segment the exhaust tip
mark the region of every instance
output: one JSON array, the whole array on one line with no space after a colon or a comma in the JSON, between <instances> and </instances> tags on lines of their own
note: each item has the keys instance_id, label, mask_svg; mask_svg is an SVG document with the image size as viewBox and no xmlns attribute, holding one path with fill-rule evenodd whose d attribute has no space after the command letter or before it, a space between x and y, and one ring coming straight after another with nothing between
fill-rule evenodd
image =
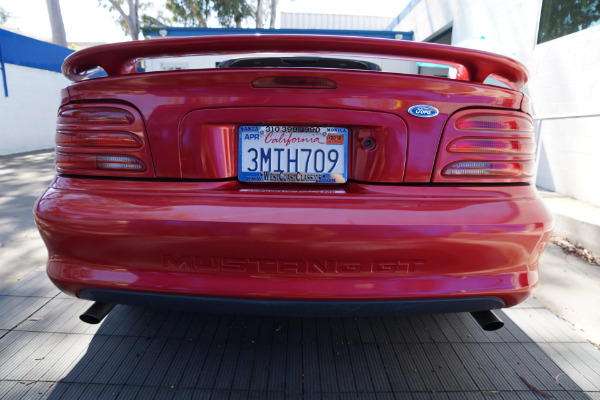
<instances>
[{"instance_id":1,"label":"exhaust tip","mask_svg":"<svg viewBox=\"0 0 600 400\"><path fill-rule=\"evenodd\" d=\"M101 322L101 320L94 316L86 313L83 314L79 316L80 320L88 324L97 324Z\"/></svg>"},{"instance_id":2,"label":"exhaust tip","mask_svg":"<svg viewBox=\"0 0 600 400\"><path fill-rule=\"evenodd\" d=\"M492 311L479 311L475 312L470 313L479 325L486 331L494 331L499 329L504 326L504 322L498 318L498 316Z\"/></svg>"},{"instance_id":3,"label":"exhaust tip","mask_svg":"<svg viewBox=\"0 0 600 400\"><path fill-rule=\"evenodd\" d=\"M96 324L100 323L113 308L114 308L115 304L98 302L95 302L86 312L80 315L80 320L86 323L91 324Z\"/></svg>"}]
</instances>

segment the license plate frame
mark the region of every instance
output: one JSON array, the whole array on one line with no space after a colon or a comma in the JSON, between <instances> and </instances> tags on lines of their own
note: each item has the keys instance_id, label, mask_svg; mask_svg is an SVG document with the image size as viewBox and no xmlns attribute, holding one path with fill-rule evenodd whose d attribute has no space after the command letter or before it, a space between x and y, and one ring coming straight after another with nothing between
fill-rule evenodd
<instances>
[{"instance_id":1,"label":"license plate frame","mask_svg":"<svg viewBox=\"0 0 600 400\"><path fill-rule=\"evenodd\" d=\"M238 179L243 182L252 183L313 184L342 184L347 181L348 161L348 151L349 129L342 127L330 127L311 125L241 125L238 130L239 137L238 156Z\"/></svg>"}]
</instances>

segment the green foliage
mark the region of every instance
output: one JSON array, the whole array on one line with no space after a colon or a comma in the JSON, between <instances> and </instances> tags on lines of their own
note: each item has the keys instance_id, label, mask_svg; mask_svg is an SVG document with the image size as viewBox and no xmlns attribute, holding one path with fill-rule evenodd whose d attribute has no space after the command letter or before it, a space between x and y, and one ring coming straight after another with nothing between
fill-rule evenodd
<instances>
[{"instance_id":1,"label":"green foliage","mask_svg":"<svg viewBox=\"0 0 600 400\"><path fill-rule=\"evenodd\" d=\"M3 24L10 18L11 14L3 9L5 8L0 7L0 24Z\"/></svg>"},{"instance_id":2,"label":"green foliage","mask_svg":"<svg viewBox=\"0 0 600 400\"><path fill-rule=\"evenodd\" d=\"M600 23L600 0L543 0L542 11L538 36L538 43L544 42L596 25Z\"/></svg>"},{"instance_id":3,"label":"green foliage","mask_svg":"<svg viewBox=\"0 0 600 400\"><path fill-rule=\"evenodd\" d=\"M221 0L219 1L213 1L213 8L217 15L219 23L224 27L241 27L241 22L246 18L251 17L255 14L251 6L244 0Z\"/></svg>"},{"instance_id":4,"label":"green foliage","mask_svg":"<svg viewBox=\"0 0 600 400\"><path fill-rule=\"evenodd\" d=\"M141 18L141 26L146 27L153 28L157 27L161 28L167 26L167 20L161 16L155 17L157 18L153 17L144 14Z\"/></svg>"},{"instance_id":5,"label":"green foliage","mask_svg":"<svg viewBox=\"0 0 600 400\"><path fill-rule=\"evenodd\" d=\"M206 22L211 12L212 0L167 0L166 7L173 15L174 22L179 23L184 26L207 27Z\"/></svg>"},{"instance_id":6,"label":"green foliage","mask_svg":"<svg viewBox=\"0 0 600 400\"><path fill-rule=\"evenodd\" d=\"M182 26L207 27L207 22L211 16L215 15L222 27L241 27L242 21L248 18L256 19L256 6L257 0L167 0L166 7L173 15L173 22Z\"/></svg>"},{"instance_id":7,"label":"green foliage","mask_svg":"<svg viewBox=\"0 0 600 400\"><path fill-rule=\"evenodd\" d=\"M256 21L257 8L258 0L166 0L165 7L172 15L172 19L166 19L161 11L155 16L150 16L145 13L150 4L146 2L140 2L136 13L132 13L125 5L135 3L131 0L98 0L100 5L113 11L114 19L127 34L131 34L132 21L126 20L137 14L138 18L138 28L141 24L145 28L160 28L171 24L189 27L207 27L207 21L212 17L216 17L220 25L224 27L241 27L244 20L248 18ZM263 15L263 19L267 18L270 4L266 0L262 0L266 12Z\"/></svg>"}]
</instances>

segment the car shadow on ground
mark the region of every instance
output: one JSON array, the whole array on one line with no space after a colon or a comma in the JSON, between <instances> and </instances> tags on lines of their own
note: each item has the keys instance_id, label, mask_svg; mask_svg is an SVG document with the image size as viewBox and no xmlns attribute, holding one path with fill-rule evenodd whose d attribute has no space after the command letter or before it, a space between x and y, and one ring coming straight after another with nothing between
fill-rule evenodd
<instances>
[{"instance_id":1,"label":"car shadow on ground","mask_svg":"<svg viewBox=\"0 0 600 400\"><path fill-rule=\"evenodd\" d=\"M57 291L41 269L0 293L0 397L65 399L94 398L132 399L171 398L175 399L196 398L303 398L463 399L467 398L532 399L550 395L558 399L597 399L600 392L600 352L533 299L515 308L498 312L507 325L496 332L484 332L468 314L448 314L379 318L277 318L200 314L118 305L99 326L80 322L78 316L90 306L90 302L74 299Z\"/></svg>"}]
</instances>

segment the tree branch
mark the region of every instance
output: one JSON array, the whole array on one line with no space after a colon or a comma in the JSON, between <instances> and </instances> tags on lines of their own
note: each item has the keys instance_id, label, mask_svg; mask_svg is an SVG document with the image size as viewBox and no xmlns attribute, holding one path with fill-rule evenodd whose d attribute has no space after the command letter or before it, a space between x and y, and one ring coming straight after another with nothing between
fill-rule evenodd
<instances>
[{"instance_id":1,"label":"tree branch","mask_svg":"<svg viewBox=\"0 0 600 400\"><path fill-rule=\"evenodd\" d=\"M116 9L127 24L129 28L129 32L132 40L138 40L139 34L139 21L137 13L139 5L139 0L135 0L135 6L134 4L134 0L128 0L129 15L126 14L120 5L116 0L108 0L112 6Z\"/></svg>"},{"instance_id":2,"label":"tree branch","mask_svg":"<svg viewBox=\"0 0 600 400\"><path fill-rule=\"evenodd\" d=\"M119 4L114 0L108 0L111 4L121 15L126 21L129 19L129 16L126 14L125 13Z\"/></svg>"}]
</instances>

